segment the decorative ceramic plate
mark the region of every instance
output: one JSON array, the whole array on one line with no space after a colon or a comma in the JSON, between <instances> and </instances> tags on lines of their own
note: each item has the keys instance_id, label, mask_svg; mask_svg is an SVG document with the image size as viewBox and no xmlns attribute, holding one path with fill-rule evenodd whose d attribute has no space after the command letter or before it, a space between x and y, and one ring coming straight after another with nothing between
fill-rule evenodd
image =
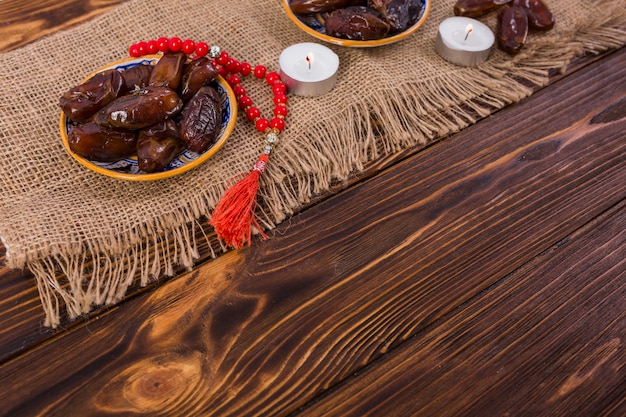
<instances>
[{"instance_id":1,"label":"decorative ceramic plate","mask_svg":"<svg viewBox=\"0 0 626 417\"><path fill-rule=\"evenodd\" d=\"M114 162L100 162L87 159L74 153L69 147L68 136L69 130L74 123L61 112L60 121L60 132L64 147L71 156L84 166L94 171L107 176L123 180L148 181L172 177L188 171L207 161L225 144L235 125L237 113L237 100L231 88L223 78L219 76L211 84L220 93L222 108L222 119L220 131L215 143L204 152L200 154L186 149L180 152L163 171L152 173L145 173L139 169L136 157L125 158ZM108 69L124 69L145 63L154 64L159 60L160 55L149 55L137 58L128 58L110 64L94 72L85 78L84 82L95 74Z\"/></svg>"},{"instance_id":2,"label":"decorative ceramic plate","mask_svg":"<svg viewBox=\"0 0 626 417\"><path fill-rule=\"evenodd\" d=\"M375 47L390 44L406 38L418 30L425 22L430 12L431 4L431 0L421 0L421 10L415 23L410 27L404 31L381 39L364 41L343 39L327 35L325 29L325 19L328 13L320 13L309 15L299 15L294 13L290 6L291 0L282 0L284 8L290 19L302 30L316 38L337 45L349 47Z\"/></svg>"}]
</instances>

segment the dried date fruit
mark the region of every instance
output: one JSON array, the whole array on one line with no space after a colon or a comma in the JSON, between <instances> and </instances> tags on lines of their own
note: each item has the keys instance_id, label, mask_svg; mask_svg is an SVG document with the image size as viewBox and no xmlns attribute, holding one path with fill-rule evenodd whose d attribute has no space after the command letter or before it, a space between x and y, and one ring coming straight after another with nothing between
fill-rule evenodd
<instances>
[{"instance_id":1,"label":"dried date fruit","mask_svg":"<svg viewBox=\"0 0 626 417\"><path fill-rule=\"evenodd\" d=\"M140 64L120 71L123 79L123 86L120 92L120 95L125 94L144 87L148 85L153 67L152 65L146 64Z\"/></svg>"},{"instance_id":2,"label":"dried date fruit","mask_svg":"<svg viewBox=\"0 0 626 417\"><path fill-rule=\"evenodd\" d=\"M498 14L497 33L497 41L500 48L506 52L513 55L519 52L526 42L529 27L527 15L524 8L517 6L511 6L500 10Z\"/></svg>"},{"instance_id":3,"label":"dried date fruit","mask_svg":"<svg viewBox=\"0 0 626 417\"><path fill-rule=\"evenodd\" d=\"M330 13L325 20L325 29L327 35L339 38L353 40L375 40L384 38L390 30L390 25L382 19L381 15L374 9L362 6L353 6L345 8L338 9Z\"/></svg>"},{"instance_id":4,"label":"dried date fruit","mask_svg":"<svg viewBox=\"0 0 626 417\"><path fill-rule=\"evenodd\" d=\"M421 10L421 0L369 0L368 6L379 12L382 17L390 26L390 33L397 33L406 30L416 22Z\"/></svg>"},{"instance_id":5,"label":"dried date fruit","mask_svg":"<svg viewBox=\"0 0 626 417\"><path fill-rule=\"evenodd\" d=\"M179 130L175 121L170 118L156 125L143 129L139 133L137 143L137 159L139 168L143 171L149 173L162 171L174 158L178 153L184 149L184 146L180 139Z\"/></svg>"},{"instance_id":6,"label":"dried date fruit","mask_svg":"<svg viewBox=\"0 0 626 417\"><path fill-rule=\"evenodd\" d=\"M156 172L164 170L186 146L193 151L202 152L214 143L219 135L222 119L222 109L221 96L213 86L206 86L219 75L209 59L204 57L187 62L181 67L178 91L166 86L151 85L150 82L170 84L170 80L177 78L178 69L172 70L179 64L168 57L170 62L160 68L161 76L155 76L153 71L157 66L141 64L123 69L106 71L69 91L78 91L82 101L101 93L99 89L110 77L117 77L119 93L108 103L83 120L71 123L68 132L68 145L73 152L92 161L110 162L136 155L139 168L144 172ZM193 95L187 107L177 92ZM177 121L180 114L184 127L179 127ZM181 132L185 132L188 143L182 141ZM185 116L179 113L186 108Z\"/></svg>"},{"instance_id":7,"label":"dried date fruit","mask_svg":"<svg viewBox=\"0 0 626 417\"><path fill-rule=\"evenodd\" d=\"M149 85L168 87L175 91L179 87L182 76L184 65L187 57L185 53L181 52L174 52L170 51L163 54L152 70Z\"/></svg>"},{"instance_id":8,"label":"dried date fruit","mask_svg":"<svg viewBox=\"0 0 626 417\"><path fill-rule=\"evenodd\" d=\"M218 74L216 69L207 57L203 57L196 59L185 65L182 77L182 84L180 88L180 96L183 102L187 102L199 89L201 87L208 84L216 78Z\"/></svg>"},{"instance_id":9,"label":"dried date fruit","mask_svg":"<svg viewBox=\"0 0 626 417\"><path fill-rule=\"evenodd\" d=\"M529 30L536 30L547 31L553 28L555 21L553 14L543 0L457 0L454 9L455 15L474 17L480 16L490 11L500 8L498 11L496 37L499 48L512 55L517 54L526 43Z\"/></svg>"},{"instance_id":10,"label":"dried date fruit","mask_svg":"<svg viewBox=\"0 0 626 417\"><path fill-rule=\"evenodd\" d=\"M68 131L68 145L73 152L83 157L94 161L107 162L115 161L132 155L136 152L137 138L136 132L114 128L110 126L93 123L87 123L74 126Z\"/></svg>"},{"instance_id":11,"label":"dried date fruit","mask_svg":"<svg viewBox=\"0 0 626 417\"><path fill-rule=\"evenodd\" d=\"M356 5L354 0L291 0L290 5L293 12L297 14L311 14L329 12L341 8L350 7L348 6ZM365 5L366 1L359 1L360 5Z\"/></svg>"},{"instance_id":12,"label":"dried date fruit","mask_svg":"<svg viewBox=\"0 0 626 417\"><path fill-rule=\"evenodd\" d=\"M454 7L454 14L458 16L473 17L481 16L506 4L511 2L513 0L457 0L457 1Z\"/></svg>"},{"instance_id":13,"label":"dried date fruit","mask_svg":"<svg viewBox=\"0 0 626 417\"><path fill-rule=\"evenodd\" d=\"M156 124L180 112L183 106L183 102L175 91L167 87L152 86L148 86L140 90L137 90L130 94L118 98L100 111L106 115L106 120L111 126L128 129L139 129Z\"/></svg>"},{"instance_id":14,"label":"dried date fruit","mask_svg":"<svg viewBox=\"0 0 626 417\"><path fill-rule=\"evenodd\" d=\"M220 130L222 115L221 102L219 94L212 86L203 86L198 91L189 101L182 112L180 124L180 137L183 142L190 150L198 153L202 153L214 143Z\"/></svg>"},{"instance_id":15,"label":"dried date fruit","mask_svg":"<svg viewBox=\"0 0 626 417\"><path fill-rule=\"evenodd\" d=\"M123 80L119 71L112 69L97 73L88 80L83 83L73 87L63 94L59 102L62 110L69 119L75 122L82 122L89 118L117 97L123 85Z\"/></svg>"},{"instance_id":16,"label":"dried date fruit","mask_svg":"<svg viewBox=\"0 0 626 417\"><path fill-rule=\"evenodd\" d=\"M534 30L547 31L551 30L555 23L554 16L546 4L541 0L514 0L513 4L521 7L525 9L528 17L529 28Z\"/></svg>"}]
</instances>

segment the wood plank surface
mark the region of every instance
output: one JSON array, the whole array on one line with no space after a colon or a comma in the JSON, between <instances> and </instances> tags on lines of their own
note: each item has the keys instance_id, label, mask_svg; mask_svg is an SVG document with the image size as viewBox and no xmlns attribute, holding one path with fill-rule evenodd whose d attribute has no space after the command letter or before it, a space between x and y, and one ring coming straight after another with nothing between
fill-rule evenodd
<instances>
[{"instance_id":1,"label":"wood plank surface","mask_svg":"<svg viewBox=\"0 0 626 417\"><path fill-rule=\"evenodd\" d=\"M67 29L89 20L126 1L124 0L58 0L54 1L46 0L1 0L0 5L0 53L18 48L55 32Z\"/></svg>"},{"instance_id":2,"label":"wood plank surface","mask_svg":"<svg viewBox=\"0 0 626 417\"><path fill-rule=\"evenodd\" d=\"M626 202L624 200L601 216L485 291L419 333L411 340L338 386L303 410L301 416L339 415L344 416L444 416L467 415L500 416L575 416L626 415L626 353L623 340L626 330L626 262L624 250L626 246Z\"/></svg>"},{"instance_id":3,"label":"wood plank surface","mask_svg":"<svg viewBox=\"0 0 626 417\"><path fill-rule=\"evenodd\" d=\"M102 415L139 413L173 415L281 415L313 408L322 394L329 392L319 407L338 406L332 397L353 388L355 372L376 372L389 357L402 364L405 350L415 349L421 337L444 337L446 329L469 320L468 312L474 313L476 334L489 331L509 294L519 305L515 313L524 318L533 304L547 298L545 317L551 317L550 308L559 303L586 323L606 313L606 337L619 330L621 316L613 310L577 308L582 298L595 295L606 278L609 302L623 293L623 235L614 229L623 225L626 173L626 91L622 82L626 77L625 52L621 50L545 89L530 98L404 160L385 171L309 209L282 225L269 241L226 254L181 277L64 332L0 365L0 404L7 405L0 415ZM591 260L571 261L553 248L567 238L587 236L587 227L600 217L608 232L588 235L605 242L606 257L592 251L589 259L604 259L600 270L582 268ZM570 264L574 271L593 271L592 280L584 274L546 274L547 282L558 282L532 298L528 305L513 291L518 282L530 282L534 266ZM586 362L574 353L596 352L594 343L623 353L607 355L601 369L619 369L624 350L621 341L605 346L601 333L587 333L588 348L572 347L570 370ZM547 350L567 339L557 331L528 336L524 326L503 340L517 347L542 336ZM534 380L519 372L497 389L531 390ZM492 373L469 374L467 386L479 395L484 384L495 384ZM559 407L576 411L576 395L559 398ZM543 358L555 370L562 358L555 354ZM454 361L462 344L443 350ZM575 318L553 316L572 327ZM407 382L419 363L407 368ZM566 277L573 290L562 292ZM517 326L512 318L498 325ZM615 393L597 393L608 401ZM432 371L432 383L441 383ZM600 294L593 301L605 302Z\"/></svg>"},{"instance_id":4,"label":"wood plank surface","mask_svg":"<svg viewBox=\"0 0 626 417\"><path fill-rule=\"evenodd\" d=\"M409 149L370 164L365 172L335 187L273 233L272 240L213 259L210 246L203 247L198 269L147 289L135 288L124 302L54 331L41 327L43 317L31 275L4 267L5 248L0 246L0 416L53 415L369 415L543 415L594 416L626 414L624 333L626 191L626 51L608 55L578 60L555 84L428 149ZM124 1L120 0L68 1L0 1L0 51L8 51L90 19Z\"/></svg>"}]
</instances>

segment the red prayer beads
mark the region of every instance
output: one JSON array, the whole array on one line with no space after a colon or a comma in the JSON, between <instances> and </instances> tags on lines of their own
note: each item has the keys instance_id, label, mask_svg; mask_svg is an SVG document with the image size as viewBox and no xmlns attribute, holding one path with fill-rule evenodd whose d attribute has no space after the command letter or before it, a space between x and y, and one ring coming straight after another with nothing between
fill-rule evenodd
<instances>
[{"instance_id":1,"label":"red prayer beads","mask_svg":"<svg viewBox=\"0 0 626 417\"><path fill-rule=\"evenodd\" d=\"M194 53L195 51L196 46L194 41L190 39L188 39L183 42L182 43L181 47L181 51L188 55Z\"/></svg>"},{"instance_id":2,"label":"red prayer beads","mask_svg":"<svg viewBox=\"0 0 626 417\"><path fill-rule=\"evenodd\" d=\"M287 88L282 82L278 73L274 72L267 72L266 67L259 65L255 66L253 72L251 65L246 62L240 62L229 56L227 52L222 51L218 57L214 58L213 64L218 67L218 71L225 76L227 81L232 88L237 98L239 105L245 113L247 119L255 123L256 129L264 133L273 132L277 134L284 130L285 126L284 120L288 112L286 107L288 100L286 94ZM274 109L274 117L270 120L261 116L261 112L258 108L253 106L253 101L247 94L246 90L241 84L242 81L240 75L244 77L252 73L256 79L265 79L266 83L271 86L274 96L273 100L276 107Z\"/></svg>"},{"instance_id":3,"label":"red prayer beads","mask_svg":"<svg viewBox=\"0 0 626 417\"><path fill-rule=\"evenodd\" d=\"M254 68L247 62L241 62L234 59L225 51L221 51L216 47L210 48L206 42L195 42L190 39L183 40L177 37L161 37L155 40L143 41L134 44L129 47L129 54L134 57L160 52L165 53L169 51L177 52L181 51L188 55L198 58L211 53L212 62L218 72L232 88L238 103L249 121L255 123L256 129L267 134L273 133L277 135L285 128L285 119L288 113L287 106L288 99L286 95L287 89L280 78L279 74L275 72L268 72L265 66L257 64ZM243 86L241 77L246 77L251 74L258 79L264 79L272 89L274 95L273 99L275 106L273 113L274 117L270 120L261 116L260 110L256 107Z\"/></svg>"},{"instance_id":4,"label":"red prayer beads","mask_svg":"<svg viewBox=\"0 0 626 417\"><path fill-rule=\"evenodd\" d=\"M198 42L195 46L195 50L196 56L200 57L204 56L208 53L209 49L208 44L204 42Z\"/></svg>"},{"instance_id":5,"label":"red prayer beads","mask_svg":"<svg viewBox=\"0 0 626 417\"><path fill-rule=\"evenodd\" d=\"M210 47L204 42L195 42L189 39L183 40L177 37L168 38L162 37L148 42L139 42L129 47L129 54L134 57L160 52L165 53L169 51L177 52L181 51L195 59L208 54L219 75L223 77L231 87L239 105L248 120L254 124L257 130L265 134L265 148L248 174L226 191L212 213L210 221L220 239L230 246L238 248L251 241L252 226L256 227L262 237L266 237L254 216L256 204L256 195L259 185L259 176L264 172L270 154L278 140L278 134L285 129L285 119L288 113L287 106L287 89L277 72L268 72L264 65L253 66L248 63L235 60L217 46ZM273 118L269 119L262 116L261 111L254 105L245 88L241 84L243 78L252 74L256 78L264 81L272 88L274 105Z\"/></svg>"},{"instance_id":6,"label":"red prayer beads","mask_svg":"<svg viewBox=\"0 0 626 417\"><path fill-rule=\"evenodd\" d=\"M167 44L169 51L176 52L180 51L182 46L182 40L177 37L173 37L169 39Z\"/></svg>"}]
</instances>

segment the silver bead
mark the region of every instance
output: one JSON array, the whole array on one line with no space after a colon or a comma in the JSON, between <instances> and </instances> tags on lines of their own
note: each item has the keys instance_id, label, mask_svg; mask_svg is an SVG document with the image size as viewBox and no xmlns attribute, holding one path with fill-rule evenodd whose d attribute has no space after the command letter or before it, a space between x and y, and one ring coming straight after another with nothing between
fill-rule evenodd
<instances>
[{"instance_id":1,"label":"silver bead","mask_svg":"<svg viewBox=\"0 0 626 417\"><path fill-rule=\"evenodd\" d=\"M275 133L273 132L271 132L267 134L266 138L266 142L271 145L273 145L277 143L278 139L278 135Z\"/></svg>"},{"instance_id":2,"label":"silver bead","mask_svg":"<svg viewBox=\"0 0 626 417\"><path fill-rule=\"evenodd\" d=\"M214 45L210 47L209 52L209 56L214 59L219 57L221 53L221 49L219 46L215 45Z\"/></svg>"}]
</instances>

